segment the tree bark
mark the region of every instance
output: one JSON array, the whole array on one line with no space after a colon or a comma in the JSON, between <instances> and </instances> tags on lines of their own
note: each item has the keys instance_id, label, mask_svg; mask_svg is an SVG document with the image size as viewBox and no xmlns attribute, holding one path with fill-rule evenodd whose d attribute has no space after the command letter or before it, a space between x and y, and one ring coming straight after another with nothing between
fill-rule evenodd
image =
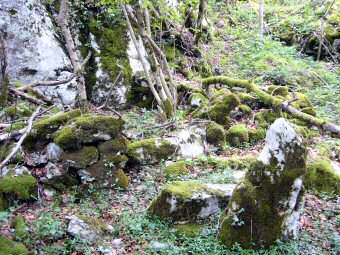
<instances>
[{"instance_id":1,"label":"tree bark","mask_svg":"<svg viewBox=\"0 0 340 255\"><path fill-rule=\"evenodd\" d=\"M197 24L197 28L195 39L195 44L197 45L202 35L203 25L203 20L205 15L206 7L206 0L200 0L198 16Z\"/></svg>"},{"instance_id":2,"label":"tree bark","mask_svg":"<svg viewBox=\"0 0 340 255\"><path fill-rule=\"evenodd\" d=\"M58 21L60 27L66 43L66 48L68 52L74 71L77 76L77 90L78 90L80 106L84 112L88 110L88 105L86 91L86 87L84 75L82 73L82 68L78 57L76 51L74 42L71 33L70 29L69 29L67 20L68 16L68 10L69 0L61 0Z\"/></svg>"},{"instance_id":3,"label":"tree bark","mask_svg":"<svg viewBox=\"0 0 340 255\"><path fill-rule=\"evenodd\" d=\"M207 85L219 83L224 84L230 87L230 88L237 87L245 89L248 93L252 93L256 95L262 102L271 107L275 110L281 110L288 113L293 117L306 122L311 125L314 125L320 128L326 132L328 131L335 135L340 137L340 126L315 117L311 115L302 112L295 108L286 101L274 96L273 96L262 90L251 80L243 80L235 79L224 76L217 76L213 77L207 78L201 81L204 86L209 86Z\"/></svg>"}]
</instances>

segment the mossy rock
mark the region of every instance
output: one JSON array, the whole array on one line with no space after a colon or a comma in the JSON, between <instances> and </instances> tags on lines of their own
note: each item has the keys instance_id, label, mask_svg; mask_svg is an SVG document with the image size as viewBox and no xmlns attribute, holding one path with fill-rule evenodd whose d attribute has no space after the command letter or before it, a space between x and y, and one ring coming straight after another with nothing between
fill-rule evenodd
<instances>
[{"instance_id":1,"label":"mossy rock","mask_svg":"<svg viewBox=\"0 0 340 255\"><path fill-rule=\"evenodd\" d=\"M128 148L129 142L123 135L118 135L116 138L102 143L98 146L98 150L101 156L102 157L106 158L104 157L113 156L118 154L122 154L126 153Z\"/></svg>"},{"instance_id":2,"label":"mossy rock","mask_svg":"<svg viewBox=\"0 0 340 255\"><path fill-rule=\"evenodd\" d=\"M214 121L221 125L226 126L230 124L230 120L229 116L230 112L236 108L240 103L240 101L236 94L232 93L227 89L221 89L214 94L207 104L203 104L200 108L196 109L192 114L193 117L197 117L205 119L209 119Z\"/></svg>"},{"instance_id":3,"label":"mossy rock","mask_svg":"<svg viewBox=\"0 0 340 255\"><path fill-rule=\"evenodd\" d=\"M233 146L239 146L245 143L248 143L249 141L249 135L247 127L243 124L239 124L231 127L226 133L226 140L228 143L229 144Z\"/></svg>"},{"instance_id":4,"label":"mossy rock","mask_svg":"<svg viewBox=\"0 0 340 255\"><path fill-rule=\"evenodd\" d=\"M54 141L62 148L67 150L76 149L80 148L82 144L87 144L100 141L106 141L115 138L122 131L124 122L121 118L115 118L108 116L100 116L87 114L80 117L74 119L66 126L65 126L55 134Z\"/></svg>"},{"instance_id":5,"label":"mossy rock","mask_svg":"<svg viewBox=\"0 0 340 255\"><path fill-rule=\"evenodd\" d=\"M169 165L165 167L164 172L164 173L167 178L176 177L184 175L186 175L190 172L189 171L186 165L185 161L177 161L179 162L174 162L169 164Z\"/></svg>"},{"instance_id":6,"label":"mossy rock","mask_svg":"<svg viewBox=\"0 0 340 255\"><path fill-rule=\"evenodd\" d=\"M10 132L11 131L23 129L25 127L26 127L27 124L23 121L19 121L12 123L12 125L5 128L6 132Z\"/></svg>"},{"instance_id":7,"label":"mossy rock","mask_svg":"<svg viewBox=\"0 0 340 255\"><path fill-rule=\"evenodd\" d=\"M5 109L5 114L12 119L15 119L25 117L30 117L33 113L34 112L30 109L28 104L24 103L19 103L21 104L15 104Z\"/></svg>"},{"instance_id":8,"label":"mossy rock","mask_svg":"<svg viewBox=\"0 0 340 255\"><path fill-rule=\"evenodd\" d=\"M250 105L256 101L256 98L253 96L247 93L241 92L237 92L239 93L236 93L239 98L241 103L244 104Z\"/></svg>"},{"instance_id":9,"label":"mossy rock","mask_svg":"<svg viewBox=\"0 0 340 255\"><path fill-rule=\"evenodd\" d=\"M307 173L305 177L305 181L304 181L306 189L314 189L320 192L335 193L336 195L340 195L340 175L335 170L331 163L328 159L320 157L316 159L312 164L307 165Z\"/></svg>"},{"instance_id":10,"label":"mossy rock","mask_svg":"<svg viewBox=\"0 0 340 255\"><path fill-rule=\"evenodd\" d=\"M129 183L129 179L127 175L120 168L125 166L128 159L125 155L118 155L109 157L104 160L101 160L87 168L86 171L94 181L91 182L92 185L98 188L103 188L120 187L126 189Z\"/></svg>"},{"instance_id":11,"label":"mossy rock","mask_svg":"<svg viewBox=\"0 0 340 255\"><path fill-rule=\"evenodd\" d=\"M67 152L65 151L62 156L62 160L64 164L66 163L67 165L77 169L80 169L85 168L90 165L98 161L99 156L97 148L93 146L84 146L84 147L76 151L71 151Z\"/></svg>"},{"instance_id":12,"label":"mossy rock","mask_svg":"<svg viewBox=\"0 0 340 255\"><path fill-rule=\"evenodd\" d=\"M249 116L251 113L251 108L247 105L243 104L239 106L239 110L244 114L242 115Z\"/></svg>"},{"instance_id":13,"label":"mossy rock","mask_svg":"<svg viewBox=\"0 0 340 255\"><path fill-rule=\"evenodd\" d=\"M78 110L74 110L64 113L60 113L53 116L42 119L34 123L30 135L25 139L24 146L30 149L40 148L44 145L51 140L56 131L58 131L60 127L64 125L72 119L81 115L81 110L77 109Z\"/></svg>"},{"instance_id":14,"label":"mossy rock","mask_svg":"<svg viewBox=\"0 0 340 255\"><path fill-rule=\"evenodd\" d=\"M249 156L245 157L233 157L225 159L220 160L216 165L216 168L219 169L230 168L234 170L248 170L253 162L256 161L256 158L252 156Z\"/></svg>"},{"instance_id":15,"label":"mossy rock","mask_svg":"<svg viewBox=\"0 0 340 255\"><path fill-rule=\"evenodd\" d=\"M24 244L17 242L16 242L5 236L0 236L0 255L25 255L30 254L28 250Z\"/></svg>"},{"instance_id":16,"label":"mossy rock","mask_svg":"<svg viewBox=\"0 0 340 255\"><path fill-rule=\"evenodd\" d=\"M200 107L202 105L207 103L208 101L208 100L203 94L199 93L194 93L192 94L191 94L189 99L190 101L190 106L194 108Z\"/></svg>"},{"instance_id":17,"label":"mossy rock","mask_svg":"<svg viewBox=\"0 0 340 255\"><path fill-rule=\"evenodd\" d=\"M292 125L282 118L275 121L273 125L267 131L266 144L258 159L251 164L250 168L242 182L236 187L229 202L226 212L222 214L219 238L223 244L230 248L237 242L244 249L256 249L267 248L275 244L278 239L288 240L295 237L298 226L298 221L301 210L303 206L303 198L304 192L302 182L306 169L306 159L307 151L305 142Z\"/></svg>"},{"instance_id":18,"label":"mossy rock","mask_svg":"<svg viewBox=\"0 0 340 255\"><path fill-rule=\"evenodd\" d=\"M275 96L279 95L280 96L284 97L288 96L289 92L289 88L286 86L281 86L271 85L268 89L268 93Z\"/></svg>"},{"instance_id":19,"label":"mossy rock","mask_svg":"<svg viewBox=\"0 0 340 255\"><path fill-rule=\"evenodd\" d=\"M202 231L202 226L198 224L187 224L185 225L175 225L174 228L177 232L176 233L179 237L183 237L194 238L200 235L201 229Z\"/></svg>"},{"instance_id":20,"label":"mossy rock","mask_svg":"<svg viewBox=\"0 0 340 255\"><path fill-rule=\"evenodd\" d=\"M22 216L18 216L13 220L11 225L13 226L15 230L15 234L16 238L20 240L26 236L28 235L27 227L25 221L25 220Z\"/></svg>"},{"instance_id":21,"label":"mossy rock","mask_svg":"<svg viewBox=\"0 0 340 255\"><path fill-rule=\"evenodd\" d=\"M266 130L265 129L260 127L261 128L255 129L250 129L248 130L249 136L249 140L251 143L255 143L259 141L264 139L266 134Z\"/></svg>"},{"instance_id":22,"label":"mossy rock","mask_svg":"<svg viewBox=\"0 0 340 255\"><path fill-rule=\"evenodd\" d=\"M4 145L0 146L0 160L2 160L6 158L11 152L13 148L14 148L16 144L14 143L10 143L12 144ZM13 164L22 162L24 159L24 153L21 148L17 151L17 152L15 156L11 158L10 163L14 163Z\"/></svg>"},{"instance_id":23,"label":"mossy rock","mask_svg":"<svg viewBox=\"0 0 340 255\"><path fill-rule=\"evenodd\" d=\"M46 173L46 177L41 178L40 181L45 184L45 185L50 186L58 191L64 192L66 190L71 187L73 187L80 184L79 179L78 181L79 178L75 170L66 163L64 163L63 168L53 164L54 163L49 162L45 167Z\"/></svg>"},{"instance_id":24,"label":"mossy rock","mask_svg":"<svg viewBox=\"0 0 340 255\"><path fill-rule=\"evenodd\" d=\"M36 179L32 175L26 174L22 175L16 175L18 176L11 175L7 175L2 179L0 181L0 193L2 193L3 194L5 199L11 201L16 199L25 201L26 200L30 200L37 192L37 183Z\"/></svg>"},{"instance_id":25,"label":"mossy rock","mask_svg":"<svg viewBox=\"0 0 340 255\"><path fill-rule=\"evenodd\" d=\"M294 102L291 103L291 105L297 109L298 109L303 112L309 114L313 116L316 116L316 113L312 104L308 96L302 93L296 92L294 94L294 98L297 98L298 100Z\"/></svg>"},{"instance_id":26,"label":"mossy rock","mask_svg":"<svg viewBox=\"0 0 340 255\"><path fill-rule=\"evenodd\" d=\"M153 164L167 159L176 153L176 146L165 140L153 138L149 139L133 142L129 144L127 154L131 162L145 164Z\"/></svg>"},{"instance_id":27,"label":"mossy rock","mask_svg":"<svg viewBox=\"0 0 340 255\"><path fill-rule=\"evenodd\" d=\"M203 184L187 181L175 181L165 186L158 196L154 199L149 207L148 212L149 215L157 217L161 219L171 218L173 221L192 220L200 218L205 218L219 211L220 209L225 207L231 195L234 185Z\"/></svg>"},{"instance_id":28,"label":"mossy rock","mask_svg":"<svg viewBox=\"0 0 340 255\"><path fill-rule=\"evenodd\" d=\"M144 78L139 77L139 78L134 77L133 80L131 87L129 91L127 91L126 96L128 101L130 105L135 105L141 108L151 109L153 105L154 99L153 95Z\"/></svg>"},{"instance_id":29,"label":"mossy rock","mask_svg":"<svg viewBox=\"0 0 340 255\"><path fill-rule=\"evenodd\" d=\"M276 113L272 110L267 109L265 110L264 110L255 114L255 119L257 122L259 126L263 127L267 127L275 121L278 117Z\"/></svg>"},{"instance_id":30,"label":"mossy rock","mask_svg":"<svg viewBox=\"0 0 340 255\"><path fill-rule=\"evenodd\" d=\"M207 142L214 145L219 147L223 147L225 144L226 138L226 134L224 129L223 126L220 125L215 122L211 122L207 125L206 130L206 138Z\"/></svg>"}]
</instances>

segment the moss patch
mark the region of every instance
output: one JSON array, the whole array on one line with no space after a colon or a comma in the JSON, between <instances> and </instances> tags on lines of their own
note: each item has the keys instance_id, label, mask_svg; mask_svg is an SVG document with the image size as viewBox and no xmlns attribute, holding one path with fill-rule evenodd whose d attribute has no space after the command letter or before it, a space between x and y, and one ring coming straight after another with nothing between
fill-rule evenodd
<instances>
[{"instance_id":1,"label":"moss patch","mask_svg":"<svg viewBox=\"0 0 340 255\"><path fill-rule=\"evenodd\" d=\"M25 221L25 219L21 216L17 216L12 222L12 226L14 227L15 231L15 235L17 239L21 239L27 235L28 234L27 227Z\"/></svg>"},{"instance_id":2,"label":"moss patch","mask_svg":"<svg viewBox=\"0 0 340 255\"><path fill-rule=\"evenodd\" d=\"M340 176L335 171L329 160L325 158L317 158L315 162L311 164L307 165L307 173L305 177L305 187L308 189L315 189L321 192L334 193L338 195L340 194Z\"/></svg>"},{"instance_id":3,"label":"moss patch","mask_svg":"<svg viewBox=\"0 0 340 255\"><path fill-rule=\"evenodd\" d=\"M102 157L112 156L117 154L118 153L126 153L128 148L129 141L122 135L120 135L114 139L101 143L98 147L99 152Z\"/></svg>"},{"instance_id":4,"label":"moss patch","mask_svg":"<svg viewBox=\"0 0 340 255\"><path fill-rule=\"evenodd\" d=\"M127 153L129 158L132 162L140 163L144 163L144 164L148 163L152 164L168 158L176 152L176 146L167 141L163 140L155 139L140 140L142 141L133 142L129 144Z\"/></svg>"},{"instance_id":5,"label":"moss patch","mask_svg":"<svg viewBox=\"0 0 340 255\"><path fill-rule=\"evenodd\" d=\"M22 103L18 104L15 104L5 109L5 111L6 115L12 119L20 118L25 117L30 117L33 113L34 112L30 109L28 104L26 103Z\"/></svg>"},{"instance_id":6,"label":"moss patch","mask_svg":"<svg viewBox=\"0 0 340 255\"><path fill-rule=\"evenodd\" d=\"M289 90L287 86L279 86L273 85L269 87L268 92L269 94L274 95L279 95L283 97L284 97L288 96L289 92Z\"/></svg>"},{"instance_id":7,"label":"moss patch","mask_svg":"<svg viewBox=\"0 0 340 255\"><path fill-rule=\"evenodd\" d=\"M249 139L251 143L255 143L265 138L266 134L266 130L265 129L260 127L260 128L253 130L255 129L250 129L248 130L249 134Z\"/></svg>"},{"instance_id":8,"label":"moss patch","mask_svg":"<svg viewBox=\"0 0 340 255\"><path fill-rule=\"evenodd\" d=\"M164 172L165 176L168 178L184 175L188 174L189 172L188 167L187 169L185 161L177 161L179 162L174 162L165 167Z\"/></svg>"},{"instance_id":9,"label":"moss patch","mask_svg":"<svg viewBox=\"0 0 340 255\"><path fill-rule=\"evenodd\" d=\"M125 174L123 170L119 169L120 170L115 171L114 176L115 182L118 187L125 189L127 189L129 184L129 177Z\"/></svg>"},{"instance_id":10,"label":"moss patch","mask_svg":"<svg viewBox=\"0 0 340 255\"><path fill-rule=\"evenodd\" d=\"M174 229L177 230L177 233L179 237L185 236L186 237L193 238L199 236L200 233L203 227L197 224L187 224L185 225L178 225L174 226Z\"/></svg>"},{"instance_id":11,"label":"moss patch","mask_svg":"<svg viewBox=\"0 0 340 255\"><path fill-rule=\"evenodd\" d=\"M2 160L6 158L12 151L16 144L12 143L11 144L5 145L0 146L0 159ZM24 154L22 150L20 149L19 149L15 156L10 160L10 163L18 163L23 161L24 159Z\"/></svg>"},{"instance_id":12,"label":"moss patch","mask_svg":"<svg viewBox=\"0 0 340 255\"><path fill-rule=\"evenodd\" d=\"M68 152L64 152L62 156L63 163L67 161L71 163L68 164L76 168L81 169L86 167L96 162L97 162L98 158L99 157L97 148L93 146L86 146L81 149L76 151Z\"/></svg>"},{"instance_id":13,"label":"moss patch","mask_svg":"<svg viewBox=\"0 0 340 255\"><path fill-rule=\"evenodd\" d=\"M22 255L29 254L28 249L21 243L12 241L11 239L5 236L0 236L0 254L3 255Z\"/></svg>"},{"instance_id":14,"label":"moss patch","mask_svg":"<svg viewBox=\"0 0 340 255\"><path fill-rule=\"evenodd\" d=\"M239 146L244 143L248 143L249 141L249 135L247 127L243 124L239 124L231 127L226 133L226 140L230 145L235 146Z\"/></svg>"},{"instance_id":15,"label":"moss patch","mask_svg":"<svg viewBox=\"0 0 340 255\"><path fill-rule=\"evenodd\" d=\"M3 193L7 198L7 196L11 198L17 199L28 200L30 199L32 194L36 194L37 190L37 183L36 179L32 176L31 175L27 175L11 176L7 175L2 179L0 181L0 193Z\"/></svg>"},{"instance_id":16,"label":"moss patch","mask_svg":"<svg viewBox=\"0 0 340 255\"><path fill-rule=\"evenodd\" d=\"M233 157L225 159L223 159L217 163L216 167L217 169L230 168L234 170L248 170L253 162L257 159L256 158L251 156L246 156L248 157Z\"/></svg>"},{"instance_id":17,"label":"moss patch","mask_svg":"<svg viewBox=\"0 0 340 255\"><path fill-rule=\"evenodd\" d=\"M226 135L224 128L220 125L215 122L211 122L207 125L206 130L206 136L207 142L212 144L216 146L222 147L225 145Z\"/></svg>"}]
</instances>

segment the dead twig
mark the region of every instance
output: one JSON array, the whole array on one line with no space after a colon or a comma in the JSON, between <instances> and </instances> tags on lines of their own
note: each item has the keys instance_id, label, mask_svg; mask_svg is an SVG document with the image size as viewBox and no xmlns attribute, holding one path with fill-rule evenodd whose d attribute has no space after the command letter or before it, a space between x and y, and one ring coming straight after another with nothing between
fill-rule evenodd
<instances>
[{"instance_id":1,"label":"dead twig","mask_svg":"<svg viewBox=\"0 0 340 255\"><path fill-rule=\"evenodd\" d=\"M25 139L29 134L32 128L33 122L36 116L39 114L41 107L39 106L34 112L28 121L28 125L25 130L25 132L21 137L14 148L12 149L11 153L7 156L5 160L3 160L0 164L0 170L10 161L12 157L14 157ZM2 177L2 171L0 177L1 179Z\"/></svg>"}]
</instances>

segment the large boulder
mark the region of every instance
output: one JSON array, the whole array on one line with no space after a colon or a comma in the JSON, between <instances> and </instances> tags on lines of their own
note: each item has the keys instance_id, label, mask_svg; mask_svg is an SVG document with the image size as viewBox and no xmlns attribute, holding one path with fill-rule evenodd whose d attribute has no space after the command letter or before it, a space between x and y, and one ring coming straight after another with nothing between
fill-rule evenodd
<instances>
[{"instance_id":1,"label":"large boulder","mask_svg":"<svg viewBox=\"0 0 340 255\"><path fill-rule=\"evenodd\" d=\"M303 140L294 127L294 126L284 119L280 118L273 123L268 130L266 135L265 146L258 158L251 166L242 182L238 185L234 191L228 206L220 221L221 225L219 234L219 238L227 247L231 247L236 242L245 248L256 248L267 247L275 243L277 239L287 240L296 237L300 212L303 205L303 177L306 172L306 148Z\"/></svg>"},{"instance_id":2,"label":"large boulder","mask_svg":"<svg viewBox=\"0 0 340 255\"><path fill-rule=\"evenodd\" d=\"M202 184L194 182L184 181L177 181L167 185L166 185L159 195L155 198L148 209L148 213L151 215L156 216L162 219L170 218L175 221L192 220L205 218L223 209L227 205L235 186L234 184Z\"/></svg>"},{"instance_id":3,"label":"large boulder","mask_svg":"<svg viewBox=\"0 0 340 255\"><path fill-rule=\"evenodd\" d=\"M6 48L8 67L8 74L11 82L17 81L26 84L32 83L37 80L53 80L64 79L72 68L70 60L64 51L58 40L59 37L55 31L55 27L51 18L41 1L27 0L3 0L0 4L0 16L2 17L0 23L0 30L4 37L4 44ZM47 88L40 87L48 98L61 105L68 104L74 104L77 93L75 79L67 84Z\"/></svg>"}]
</instances>

